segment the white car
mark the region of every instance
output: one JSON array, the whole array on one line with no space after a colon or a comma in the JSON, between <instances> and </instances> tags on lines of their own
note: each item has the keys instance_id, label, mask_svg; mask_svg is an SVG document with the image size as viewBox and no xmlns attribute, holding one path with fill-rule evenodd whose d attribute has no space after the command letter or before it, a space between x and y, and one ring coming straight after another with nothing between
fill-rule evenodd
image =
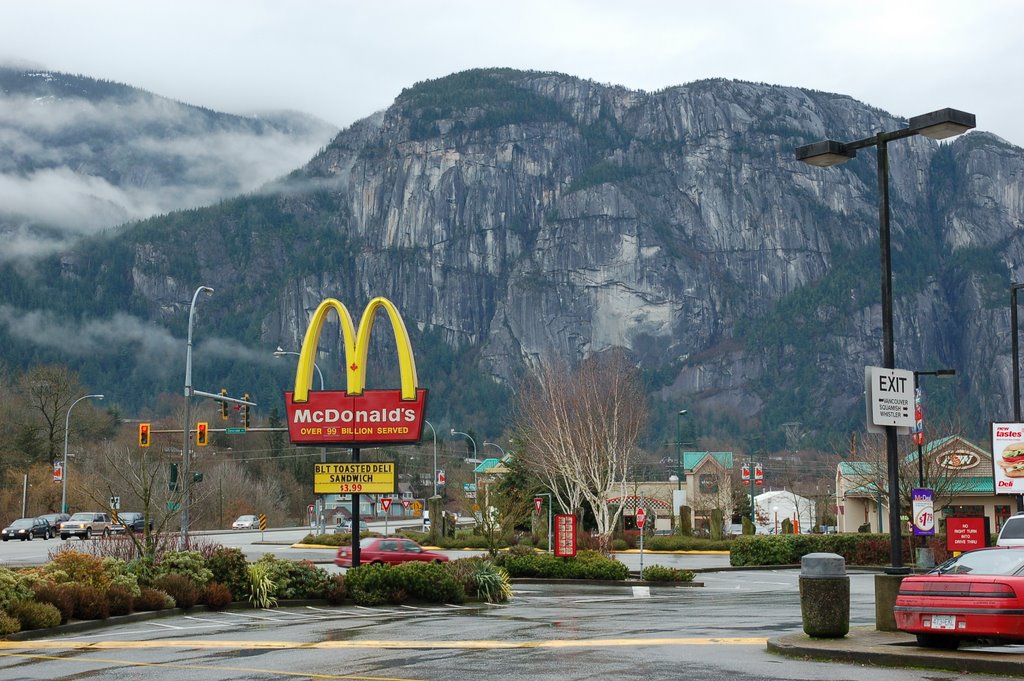
<instances>
[{"instance_id":1,"label":"white car","mask_svg":"<svg viewBox=\"0 0 1024 681\"><path fill-rule=\"evenodd\" d=\"M998 546L1020 546L1024 545L1024 513L1018 513L1005 521L999 533L996 544Z\"/></svg>"},{"instance_id":2,"label":"white car","mask_svg":"<svg viewBox=\"0 0 1024 681\"><path fill-rule=\"evenodd\" d=\"M259 518L255 515L241 515L232 525L232 529L259 529Z\"/></svg>"}]
</instances>

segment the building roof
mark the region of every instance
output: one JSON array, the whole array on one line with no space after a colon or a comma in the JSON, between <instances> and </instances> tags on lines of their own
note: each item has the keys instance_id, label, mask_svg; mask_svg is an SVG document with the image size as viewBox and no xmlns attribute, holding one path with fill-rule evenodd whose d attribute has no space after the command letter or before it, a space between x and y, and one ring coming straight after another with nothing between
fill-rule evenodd
<instances>
[{"instance_id":1,"label":"building roof","mask_svg":"<svg viewBox=\"0 0 1024 681\"><path fill-rule=\"evenodd\" d=\"M709 456L716 460L724 469L731 470L733 467L733 452L685 451L682 453L683 459L683 466L685 470L694 470L705 458Z\"/></svg>"}]
</instances>

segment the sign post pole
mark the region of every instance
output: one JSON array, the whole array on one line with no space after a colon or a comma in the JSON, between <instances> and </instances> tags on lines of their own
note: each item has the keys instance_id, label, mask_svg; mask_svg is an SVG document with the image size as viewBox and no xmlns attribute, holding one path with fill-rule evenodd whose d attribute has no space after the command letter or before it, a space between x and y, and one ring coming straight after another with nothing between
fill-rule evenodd
<instances>
[{"instance_id":1,"label":"sign post pole","mask_svg":"<svg viewBox=\"0 0 1024 681\"><path fill-rule=\"evenodd\" d=\"M639 546L640 550L640 575L643 576L644 540L644 528L646 517L646 511L644 507L638 507L636 511L636 522L637 526L640 530Z\"/></svg>"}]
</instances>

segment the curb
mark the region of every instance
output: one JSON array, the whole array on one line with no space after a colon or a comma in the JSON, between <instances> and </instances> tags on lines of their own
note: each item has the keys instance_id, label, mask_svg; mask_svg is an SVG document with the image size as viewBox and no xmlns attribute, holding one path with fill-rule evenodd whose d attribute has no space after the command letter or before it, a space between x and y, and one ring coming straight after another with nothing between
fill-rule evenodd
<instances>
[{"instance_id":1,"label":"curb","mask_svg":"<svg viewBox=\"0 0 1024 681\"><path fill-rule=\"evenodd\" d=\"M982 651L975 651L968 648L948 651L918 647L914 635L898 632L882 632L867 628L851 628L847 637L836 639L814 639L802 633L783 636L767 641L767 651L787 657L901 668L922 668L963 673L979 673L1018 676L1024 675L1024 660L1018 656Z\"/></svg>"}]
</instances>

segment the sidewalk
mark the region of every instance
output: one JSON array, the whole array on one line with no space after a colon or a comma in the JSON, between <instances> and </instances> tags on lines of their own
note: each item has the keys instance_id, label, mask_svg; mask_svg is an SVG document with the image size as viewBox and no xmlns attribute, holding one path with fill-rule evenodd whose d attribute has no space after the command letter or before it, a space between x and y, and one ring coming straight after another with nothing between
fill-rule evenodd
<instances>
[{"instance_id":1,"label":"sidewalk","mask_svg":"<svg viewBox=\"0 0 1024 681\"><path fill-rule=\"evenodd\" d=\"M881 632L872 628L854 627L844 639L814 639L802 633L787 635L768 640L767 648L771 652L789 657L847 662L888 667L914 667L968 673L982 673L1009 676L1024 676L1024 646L1005 646L982 648L965 647L949 651L917 647L915 636L901 632Z\"/></svg>"}]
</instances>

